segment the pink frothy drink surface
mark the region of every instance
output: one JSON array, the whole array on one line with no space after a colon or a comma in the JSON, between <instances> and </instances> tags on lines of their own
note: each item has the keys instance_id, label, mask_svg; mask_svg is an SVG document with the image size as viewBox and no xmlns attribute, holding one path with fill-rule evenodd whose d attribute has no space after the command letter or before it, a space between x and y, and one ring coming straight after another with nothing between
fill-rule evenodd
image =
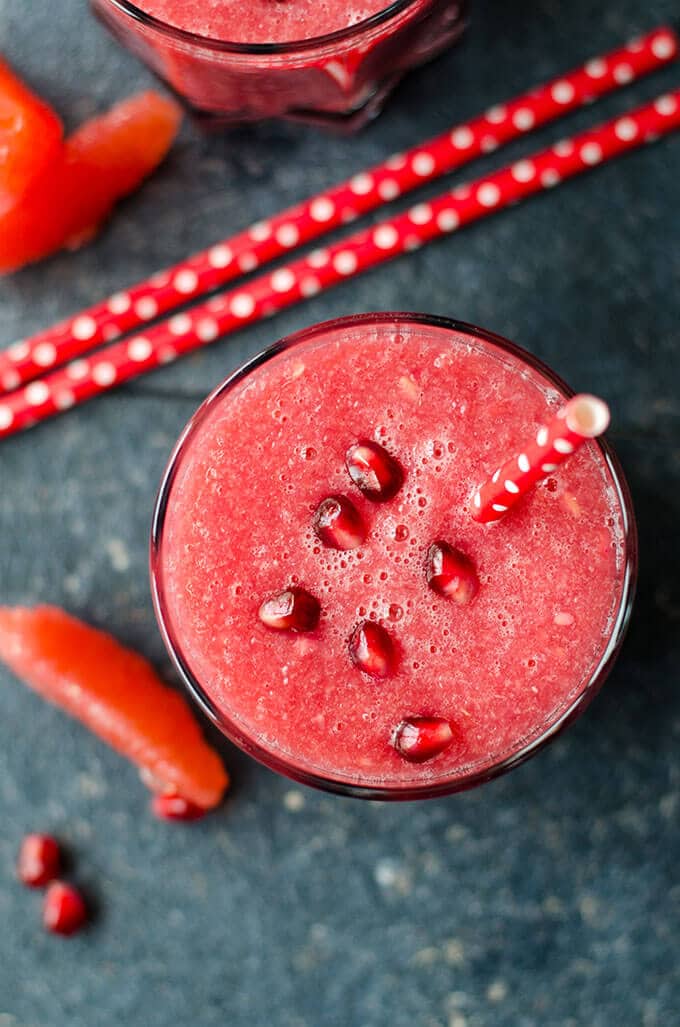
<instances>
[{"instance_id":1,"label":"pink frothy drink surface","mask_svg":"<svg viewBox=\"0 0 680 1027\"><path fill-rule=\"evenodd\" d=\"M332 0L251 0L246 5L239 0L138 0L140 7L149 14L180 29L211 38L243 43L264 43L300 40L326 35L359 23L389 6L385 0L362 0L349 4Z\"/></svg>"},{"instance_id":2,"label":"pink frothy drink surface","mask_svg":"<svg viewBox=\"0 0 680 1027\"><path fill-rule=\"evenodd\" d=\"M470 515L473 488L487 478L502 458L518 452L564 401L552 384L525 362L479 338L434 325L388 322L332 328L269 359L210 404L181 453L169 497L161 542L159 581L166 624L186 666L233 731L303 773L370 788L400 788L470 775L507 759L538 738L567 711L587 685L606 648L621 603L625 556L623 516L614 484L598 445L588 443L497 525L480 525ZM377 440L401 465L405 482L391 501L372 503L350 480L344 454L359 439ZM480 582L477 595L462 607L430 589L424 569L429 546L442 539L470 558ZM343 552L325 546L313 529L314 510L329 495L349 497L362 517L368 536L358 549ZM311 632L274 631L262 624L257 613L264 599L292 586L307 589L322 605L319 626ZM416 765L393 747L395 727L408 717L438 717L450 721L454 741L439 755ZM396 654L396 663L385 678L370 677L351 662L348 646L354 628L367 619L387 629Z\"/></svg>"}]
</instances>

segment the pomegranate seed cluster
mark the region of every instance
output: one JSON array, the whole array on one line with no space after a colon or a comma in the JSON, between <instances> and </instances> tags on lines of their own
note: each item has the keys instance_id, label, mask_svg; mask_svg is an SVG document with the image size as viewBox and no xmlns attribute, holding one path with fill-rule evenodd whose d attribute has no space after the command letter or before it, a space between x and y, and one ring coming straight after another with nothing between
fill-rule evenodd
<instances>
[{"instance_id":1,"label":"pomegranate seed cluster","mask_svg":"<svg viewBox=\"0 0 680 1027\"><path fill-rule=\"evenodd\" d=\"M397 495L404 483L405 475L402 466L378 443L362 438L347 450L345 461L350 481L372 503L387 503ZM436 539L429 546L425 560L424 577L430 589L438 595L461 606L471 603L477 594L479 581L475 567L467 556L444 540ZM430 716L409 716L401 720L392 730L390 742L402 759L421 764L432 759L448 749L455 737L454 727L448 719ZM325 547L345 551L357 549L366 541L367 529L361 514L349 497L337 494L328 496L320 502L313 515L313 531ZM348 659L357 669L375 679L385 679L394 673L398 664L398 646L386 628L371 620L363 620L354 626L348 642ZM267 597L259 607L259 619L270 629L288 632L311 632L318 626L321 610L319 601L305 589L296 586Z\"/></svg>"},{"instance_id":2,"label":"pomegranate seed cluster","mask_svg":"<svg viewBox=\"0 0 680 1027\"><path fill-rule=\"evenodd\" d=\"M46 888L43 901L42 920L44 928L51 933L67 936L77 933L86 923L88 915L85 899L77 887L60 879L63 860L59 843L50 835L39 833L25 835L17 859L17 876L22 883L31 888Z\"/></svg>"}]
</instances>

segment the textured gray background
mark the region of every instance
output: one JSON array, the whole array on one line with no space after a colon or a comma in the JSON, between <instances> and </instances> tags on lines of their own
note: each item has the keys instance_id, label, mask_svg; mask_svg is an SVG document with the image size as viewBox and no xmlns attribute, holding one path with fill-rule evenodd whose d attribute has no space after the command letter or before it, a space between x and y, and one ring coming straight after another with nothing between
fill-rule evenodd
<instances>
[{"instance_id":1,"label":"textured gray background","mask_svg":"<svg viewBox=\"0 0 680 1027\"><path fill-rule=\"evenodd\" d=\"M232 797L218 814L196 825L166 825L151 818L135 770L0 670L0 1027L88 1027L181 1025L247 1027L666 1027L679 1022L680 972L678 961L680 751L678 546L680 291L680 135L375 272L0 446L0 602L54 601L120 635L170 673L153 620L147 582L147 533L154 492L174 438L202 396L245 357L280 335L323 318L369 309L409 308L457 316L506 334L550 362L576 387L601 392L612 402L615 440L631 482L640 520L642 559L639 599L629 639L610 683L585 717L546 752L505 779L458 798L398 807L345 800L299 789L222 744L235 781ZM475 0L473 25L460 49L408 79L378 123L351 141L279 125L206 142L187 126L172 155L154 179L124 205L94 245L0 282L0 341L9 342L261 217L672 15L675 0ZM71 125L149 80L145 71L112 43L78 0L22 3L0 0L0 46L54 102ZM77 874L101 910L90 932L65 942L41 934L37 898L13 882L14 851L24 830L46 828L64 837L77 856ZM570 119L573 130L680 82L676 67ZM562 124L539 133L542 145L565 132Z\"/></svg>"}]
</instances>

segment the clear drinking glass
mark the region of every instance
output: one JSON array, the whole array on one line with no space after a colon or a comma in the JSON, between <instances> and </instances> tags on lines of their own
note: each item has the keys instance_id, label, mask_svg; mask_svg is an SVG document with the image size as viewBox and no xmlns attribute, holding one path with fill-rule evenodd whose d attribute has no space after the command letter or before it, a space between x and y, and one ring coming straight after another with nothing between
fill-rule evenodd
<instances>
[{"instance_id":1,"label":"clear drinking glass","mask_svg":"<svg viewBox=\"0 0 680 1027\"><path fill-rule=\"evenodd\" d=\"M147 64L199 117L220 126L273 118L295 119L353 131L378 114L389 92L407 71L433 58L456 40L464 28L466 0L397 0L379 13L359 23L325 36L291 42L252 45L205 37L179 29L149 15L128 0L90 0L94 11L119 41Z\"/></svg>"},{"instance_id":2,"label":"clear drinking glass","mask_svg":"<svg viewBox=\"0 0 680 1027\"><path fill-rule=\"evenodd\" d=\"M244 382L262 374L269 361L284 352L303 351L316 342L330 342L362 332L384 333L384 345L389 345L395 331L406 332L414 328L436 335L443 345L451 344L462 334L472 337L476 345L490 352L519 375L532 377L543 385L555 390L567 400L574 392L541 361L504 338L474 326L439 317L404 313L375 313L342 318L308 328L286 338L267 349L231 375L204 402L184 430L174 450L164 476L154 512L151 543L151 582L156 615L168 650L188 690L204 712L236 744L270 768L300 782L334 792L363 798L397 800L435 797L473 787L506 772L534 754L580 714L602 686L618 654L631 613L637 572L637 535L631 497L618 460L605 439L593 440L602 462L602 471L615 499L623 530L624 554L620 572L613 586L612 615L588 674L565 689L566 703L549 722L543 722L512 751L494 752L463 773L427 780L381 784L361 782L361 773L333 776L316 772L305 760L283 755L246 730L225 708L217 706L210 695L210 682L198 680L182 648L164 586L164 567L168 554L165 547L164 530L167 514L174 501L173 485L204 423L221 407Z\"/></svg>"}]
</instances>

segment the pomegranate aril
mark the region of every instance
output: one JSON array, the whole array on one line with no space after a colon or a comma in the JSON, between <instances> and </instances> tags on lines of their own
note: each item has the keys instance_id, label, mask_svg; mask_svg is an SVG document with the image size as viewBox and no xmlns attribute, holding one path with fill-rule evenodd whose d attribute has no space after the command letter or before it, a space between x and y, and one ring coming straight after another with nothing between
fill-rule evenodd
<instances>
[{"instance_id":1,"label":"pomegranate aril","mask_svg":"<svg viewBox=\"0 0 680 1027\"><path fill-rule=\"evenodd\" d=\"M151 802L152 812L160 819L180 821L191 821L203 818L207 811L194 803L176 794L160 794L154 796Z\"/></svg>"},{"instance_id":2,"label":"pomegranate aril","mask_svg":"<svg viewBox=\"0 0 680 1027\"><path fill-rule=\"evenodd\" d=\"M30 887L40 887L55 879L59 875L61 859L59 846L56 840L48 835L34 833L26 836L22 841L17 861L17 874L22 883Z\"/></svg>"},{"instance_id":3,"label":"pomegranate aril","mask_svg":"<svg viewBox=\"0 0 680 1027\"><path fill-rule=\"evenodd\" d=\"M352 502L344 496L329 496L321 502L314 514L313 525L315 533L326 546L340 550L350 550L358 548L365 540L366 533L360 514Z\"/></svg>"},{"instance_id":4,"label":"pomegranate aril","mask_svg":"<svg viewBox=\"0 0 680 1027\"><path fill-rule=\"evenodd\" d=\"M408 761L416 763L422 763L434 758L446 750L453 743L454 735L450 722L443 718L427 717L405 718L396 728L393 734L392 743L397 752Z\"/></svg>"},{"instance_id":5,"label":"pomegranate aril","mask_svg":"<svg viewBox=\"0 0 680 1027\"><path fill-rule=\"evenodd\" d=\"M350 657L355 665L361 670L374 677L384 678L390 675L394 669L395 659L395 650L389 633L380 625L372 621L364 620L356 627L350 639L349 646Z\"/></svg>"},{"instance_id":6,"label":"pomegranate aril","mask_svg":"<svg viewBox=\"0 0 680 1027\"><path fill-rule=\"evenodd\" d=\"M267 627L277 630L288 630L298 632L305 632L314 630L318 623L320 615L320 605L317 599L304 589L295 587L285 590L265 600L259 608L259 618Z\"/></svg>"},{"instance_id":7,"label":"pomegranate aril","mask_svg":"<svg viewBox=\"0 0 680 1027\"><path fill-rule=\"evenodd\" d=\"M474 564L467 556L444 541L438 540L430 545L426 559L426 575L429 586L437 593L461 605L469 604L474 598L479 588L479 581Z\"/></svg>"},{"instance_id":8,"label":"pomegranate aril","mask_svg":"<svg viewBox=\"0 0 680 1027\"><path fill-rule=\"evenodd\" d=\"M395 459L380 445L368 440L362 440L348 448L346 455L346 466L353 482L369 500L376 502L384 502L394 497L401 487L405 476L402 469Z\"/></svg>"},{"instance_id":9,"label":"pomegranate aril","mask_svg":"<svg viewBox=\"0 0 680 1027\"><path fill-rule=\"evenodd\" d=\"M70 935L76 932L83 926L87 919L87 908L82 894L73 886L60 881L55 881L49 886L45 895L43 906L43 924L46 929L54 933L65 935Z\"/></svg>"}]
</instances>

